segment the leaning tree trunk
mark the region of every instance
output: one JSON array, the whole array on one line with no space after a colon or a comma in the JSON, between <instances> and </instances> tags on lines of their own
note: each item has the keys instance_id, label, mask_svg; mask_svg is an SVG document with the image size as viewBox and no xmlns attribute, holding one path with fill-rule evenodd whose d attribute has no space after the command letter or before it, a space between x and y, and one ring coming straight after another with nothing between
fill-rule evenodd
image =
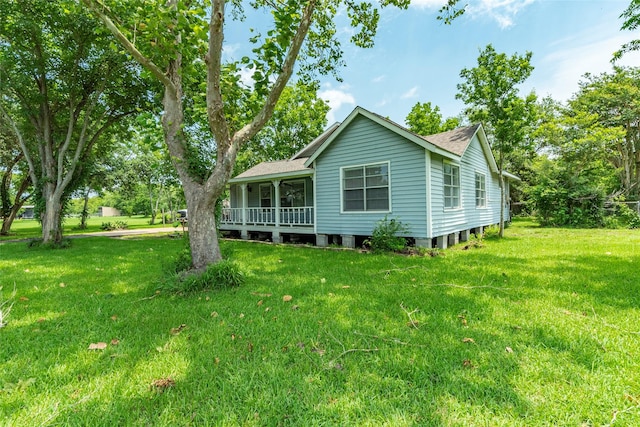
<instances>
[{"instance_id":1,"label":"leaning tree trunk","mask_svg":"<svg viewBox=\"0 0 640 427\"><path fill-rule=\"evenodd\" d=\"M0 230L0 235L9 235L13 221L15 220L18 211L21 206L19 207L14 206L9 212L8 216L3 217L2 226Z\"/></svg>"},{"instance_id":2,"label":"leaning tree trunk","mask_svg":"<svg viewBox=\"0 0 640 427\"><path fill-rule=\"evenodd\" d=\"M13 204L11 202L9 195L9 189L11 185L12 177L12 170L15 165L24 155L20 154L7 166L2 178L2 182L0 186L0 197L2 205L2 226L0 230L0 235L8 235L10 232L12 224L16 217L19 211L30 196L24 196L31 182L31 178L28 174L21 179L20 185L18 185L15 194Z\"/></svg>"}]
</instances>

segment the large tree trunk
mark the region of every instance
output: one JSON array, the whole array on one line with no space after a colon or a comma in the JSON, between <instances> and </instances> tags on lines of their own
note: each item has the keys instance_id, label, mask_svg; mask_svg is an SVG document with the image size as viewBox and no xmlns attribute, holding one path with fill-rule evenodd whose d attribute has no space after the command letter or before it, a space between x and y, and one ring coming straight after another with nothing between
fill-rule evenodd
<instances>
[{"instance_id":1,"label":"large tree trunk","mask_svg":"<svg viewBox=\"0 0 640 427\"><path fill-rule=\"evenodd\" d=\"M183 128L184 124L184 114L182 106L183 90L181 76L182 69L180 48L176 49L166 68L159 67L141 53L103 12L104 8L96 2L89 0L82 0L97 15L131 55L160 81L164 86L162 126L172 162L178 173L184 189L188 212L189 234L193 268L200 271L221 259L217 235L215 215L215 202L222 193L231 175L239 148L256 134L271 118L276 104L294 70L294 66L312 22L317 0L310 0L302 12L298 28L292 36L279 74L273 83L261 109L252 121L236 132L232 138L224 109L225 104L222 94L222 56L224 33L225 1L211 1L208 53L204 56L207 67L207 90L206 97L209 126L217 146L217 152L214 171L207 177L199 177L189 170L189 155ZM176 7L178 0L167 0L166 8ZM175 46L181 46L181 35L177 32Z\"/></svg>"},{"instance_id":2,"label":"large tree trunk","mask_svg":"<svg viewBox=\"0 0 640 427\"><path fill-rule=\"evenodd\" d=\"M179 72L181 58L177 57L172 63L167 72L168 77L172 80L174 86L170 88L166 87L163 99L164 113L162 121L165 138L174 166L178 172L183 188L187 205L190 248L192 259L192 268L196 271L202 271L210 264L214 264L222 259L220 251L215 220L215 201L224 188L212 192L198 177L192 176L193 172L188 169L184 138L183 128L184 116L182 105L182 86Z\"/></svg>"},{"instance_id":3,"label":"large tree trunk","mask_svg":"<svg viewBox=\"0 0 640 427\"><path fill-rule=\"evenodd\" d=\"M190 247L192 258L192 266L195 271L203 271L210 264L216 263L222 259L219 245L217 229L215 217L215 198L203 193L202 186L192 182L183 183L188 212L188 227Z\"/></svg>"},{"instance_id":4,"label":"large tree trunk","mask_svg":"<svg viewBox=\"0 0 640 427\"><path fill-rule=\"evenodd\" d=\"M62 203L60 194L56 191L45 191L43 195L45 202L45 210L42 214L41 218L42 224L42 229L43 243L60 243L62 240Z\"/></svg>"}]
</instances>

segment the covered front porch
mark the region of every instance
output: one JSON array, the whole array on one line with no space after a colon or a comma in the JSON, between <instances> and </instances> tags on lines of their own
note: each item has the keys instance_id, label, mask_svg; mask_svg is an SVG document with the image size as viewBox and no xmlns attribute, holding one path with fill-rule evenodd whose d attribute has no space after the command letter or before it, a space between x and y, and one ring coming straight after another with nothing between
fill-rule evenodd
<instances>
[{"instance_id":1,"label":"covered front porch","mask_svg":"<svg viewBox=\"0 0 640 427\"><path fill-rule=\"evenodd\" d=\"M228 232L238 232L243 239L268 236L265 237L276 243L282 242L285 235L315 235L315 212L313 194L313 186L312 171L306 169L305 174L296 173L291 176L281 176L266 180L264 176L249 180L238 177L230 182L228 203L222 210L220 222L220 230Z\"/></svg>"}]
</instances>

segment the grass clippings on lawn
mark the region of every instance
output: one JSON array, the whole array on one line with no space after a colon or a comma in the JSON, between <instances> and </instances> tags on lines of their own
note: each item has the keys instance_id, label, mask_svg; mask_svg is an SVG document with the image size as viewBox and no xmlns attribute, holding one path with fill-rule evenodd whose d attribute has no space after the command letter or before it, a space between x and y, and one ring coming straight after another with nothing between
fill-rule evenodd
<instances>
[{"instance_id":1,"label":"grass clippings on lawn","mask_svg":"<svg viewBox=\"0 0 640 427\"><path fill-rule=\"evenodd\" d=\"M504 240L485 240L483 248L448 249L442 257L414 257L227 241L222 247L247 273L246 283L237 289L180 296L156 292L163 266L182 246L182 241L165 238L126 240L91 238L77 240L67 250L28 249L24 243L0 243L0 281L5 297L16 287L13 307L0 332L0 424L15 426L50 425L359 425L423 426L640 425L640 282L636 277L640 258L640 233L626 230L571 230L539 228L522 220L509 229Z\"/></svg>"}]
</instances>

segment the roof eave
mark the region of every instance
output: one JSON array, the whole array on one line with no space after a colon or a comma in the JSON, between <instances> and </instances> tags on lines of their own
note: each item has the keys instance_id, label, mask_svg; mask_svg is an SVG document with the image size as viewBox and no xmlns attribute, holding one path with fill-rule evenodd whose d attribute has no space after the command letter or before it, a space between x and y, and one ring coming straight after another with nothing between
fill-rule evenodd
<instances>
[{"instance_id":1,"label":"roof eave","mask_svg":"<svg viewBox=\"0 0 640 427\"><path fill-rule=\"evenodd\" d=\"M271 174L259 175L248 177L239 177L233 178L228 181L230 183L245 183L256 182L275 179L288 178L294 178L308 176L313 176L313 169L306 169L304 170L293 171L287 172L283 172Z\"/></svg>"},{"instance_id":2,"label":"roof eave","mask_svg":"<svg viewBox=\"0 0 640 427\"><path fill-rule=\"evenodd\" d=\"M480 141L481 146L486 158L488 159L489 165L493 173L499 173L499 169L496 161L488 141L486 134L482 125L480 125L477 129L473 136L478 136L478 140Z\"/></svg>"},{"instance_id":3,"label":"roof eave","mask_svg":"<svg viewBox=\"0 0 640 427\"><path fill-rule=\"evenodd\" d=\"M290 160L293 160L299 158L301 154L307 150L310 146L312 146L319 140L326 137L333 132L339 127L341 123L340 122L336 122L330 126L310 143L306 145L291 157Z\"/></svg>"},{"instance_id":4,"label":"roof eave","mask_svg":"<svg viewBox=\"0 0 640 427\"><path fill-rule=\"evenodd\" d=\"M522 179L516 175L510 173L506 171L503 171L502 174L505 178L516 181L522 181Z\"/></svg>"}]
</instances>

